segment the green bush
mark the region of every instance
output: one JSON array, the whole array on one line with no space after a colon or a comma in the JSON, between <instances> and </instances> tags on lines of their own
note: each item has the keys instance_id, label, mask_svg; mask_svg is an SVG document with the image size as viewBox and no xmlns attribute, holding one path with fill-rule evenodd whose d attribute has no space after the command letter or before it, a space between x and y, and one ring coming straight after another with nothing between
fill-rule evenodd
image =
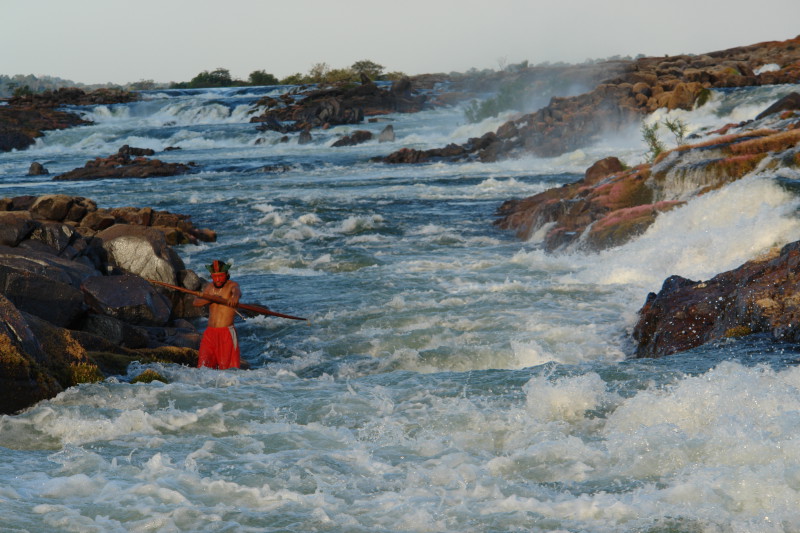
<instances>
[{"instance_id":1,"label":"green bush","mask_svg":"<svg viewBox=\"0 0 800 533\"><path fill-rule=\"evenodd\" d=\"M495 96L481 102L474 100L465 108L465 115L468 122L472 123L476 123L490 117L495 117L502 112L511 109L521 109L524 104L526 92L525 93L526 86L524 82L520 80L515 80L510 82L503 84Z\"/></svg>"}]
</instances>

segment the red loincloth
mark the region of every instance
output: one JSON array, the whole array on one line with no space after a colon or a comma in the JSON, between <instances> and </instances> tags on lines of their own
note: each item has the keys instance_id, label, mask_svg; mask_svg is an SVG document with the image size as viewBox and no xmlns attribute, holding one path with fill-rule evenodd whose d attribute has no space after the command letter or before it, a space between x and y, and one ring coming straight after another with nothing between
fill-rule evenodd
<instances>
[{"instance_id":1,"label":"red loincloth","mask_svg":"<svg viewBox=\"0 0 800 533\"><path fill-rule=\"evenodd\" d=\"M216 328L210 327L205 330L199 349L198 367L208 367L217 369L240 368L240 350L236 331L233 326Z\"/></svg>"}]
</instances>

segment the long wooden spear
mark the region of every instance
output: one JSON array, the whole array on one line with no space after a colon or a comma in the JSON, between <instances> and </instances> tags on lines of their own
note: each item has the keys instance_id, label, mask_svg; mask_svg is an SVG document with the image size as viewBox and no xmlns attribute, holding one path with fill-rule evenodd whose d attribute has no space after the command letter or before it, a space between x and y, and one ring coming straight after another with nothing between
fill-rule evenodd
<instances>
[{"instance_id":1,"label":"long wooden spear","mask_svg":"<svg viewBox=\"0 0 800 533\"><path fill-rule=\"evenodd\" d=\"M218 296L208 295L198 291L194 291L186 288L155 280L146 279L151 283L171 289L193 295L221 305L228 305L227 300ZM308 321L308 319L280 313L271 310L265 307L258 305L242 303L238 303L235 308L240 309L254 313L259 314L275 316L290 319Z\"/></svg>"}]
</instances>

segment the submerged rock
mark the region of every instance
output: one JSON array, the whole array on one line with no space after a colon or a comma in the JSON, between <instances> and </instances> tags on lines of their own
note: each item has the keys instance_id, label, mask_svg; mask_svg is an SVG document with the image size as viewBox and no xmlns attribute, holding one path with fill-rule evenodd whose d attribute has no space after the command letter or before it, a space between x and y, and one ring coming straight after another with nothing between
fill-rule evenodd
<instances>
[{"instance_id":1,"label":"submerged rock","mask_svg":"<svg viewBox=\"0 0 800 533\"><path fill-rule=\"evenodd\" d=\"M85 166L54 177L53 181L72 181L105 179L146 178L172 176L186 173L191 170L191 166L180 163L166 163L156 159L148 159L141 154L153 154L152 150L132 148L125 144L115 155L104 158L100 158L87 162Z\"/></svg>"}]
</instances>

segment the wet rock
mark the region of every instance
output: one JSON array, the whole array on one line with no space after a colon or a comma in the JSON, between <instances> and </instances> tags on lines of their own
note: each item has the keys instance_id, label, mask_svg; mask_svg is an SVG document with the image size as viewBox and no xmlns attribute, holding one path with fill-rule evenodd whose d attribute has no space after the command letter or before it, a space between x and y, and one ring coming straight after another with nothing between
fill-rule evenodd
<instances>
[{"instance_id":1,"label":"wet rock","mask_svg":"<svg viewBox=\"0 0 800 533\"><path fill-rule=\"evenodd\" d=\"M31 165L27 174L29 176L48 175L49 171L40 163L34 161Z\"/></svg>"},{"instance_id":2,"label":"wet rock","mask_svg":"<svg viewBox=\"0 0 800 533\"><path fill-rule=\"evenodd\" d=\"M661 357L690 349L709 342L756 333L769 334L773 339L792 342L800 342L800 293L797 288L800 277L800 241L796 241L765 257L748 262L733 270L720 274L709 280L700 282L674 276L667 279L658 294L650 293L639 313L639 319L633 331L637 357Z\"/></svg>"},{"instance_id":3,"label":"wet rock","mask_svg":"<svg viewBox=\"0 0 800 533\"><path fill-rule=\"evenodd\" d=\"M426 95L413 95L413 83L409 78L394 83L390 90L382 89L370 81L354 86L338 86L312 90L290 97L282 98L280 103L273 99L257 102L258 106L267 106L267 109L258 116L252 118L251 122L258 123L257 130L269 130L285 133L312 128L361 123L366 116L382 115L395 112L404 113L417 112L424 108L427 100Z\"/></svg>"},{"instance_id":4,"label":"wet rock","mask_svg":"<svg viewBox=\"0 0 800 533\"><path fill-rule=\"evenodd\" d=\"M378 141L381 143L388 142L395 142L395 133L392 125L390 124L385 127L381 132L378 137Z\"/></svg>"},{"instance_id":5,"label":"wet rock","mask_svg":"<svg viewBox=\"0 0 800 533\"><path fill-rule=\"evenodd\" d=\"M63 390L64 386L40 367L47 359L47 355L43 350L34 333L21 313L9 300L0 294L0 413L7 414L15 413L37 402L54 396Z\"/></svg>"},{"instance_id":6,"label":"wet rock","mask_svg":"<svg viewBox=\"0 0 800 533\"><path fill-rule=\"evenodd\" d=\"M109 218L123 222L93 236L85 236L78 222L99 211L94 203L84 198L51 195L44 197L20 197L0 199L0 315L0 413L13 413L78 383L103 379L106 375L123 373L130 362L137 360L144 362L157 361L196 365L200 336L192 324L182 319L203 316L206 310L191 306L191 295L154 287L141 277L124 271L123 266L160 279L174 279L197 290L203 282L194 272L187 270L178 256L167 244L166 229L189 231L192 227L187 217L145 208L117 208ZM137 263L134 256L140 256L147 265ZM72 221L47 220L50 216ZM143 226L148 223L166 226Z\"/></svg>"},{"instance_id":7,"label":"wet rock","mask_svg":"<svg viewBox=\"0 0 800 533\"><path fill-rule=\"evenodd\" d=\"M48 108L40 108L29 106L0 106L0 151L21 150L27 148L35 143L36 138L40 137L47 131L68 128L89 123L75 114Z\"/></svg>"},{"instance_id":8,"label":"wet rock","mask_svg":"<svg viewBox=\"0 0 800 533\"><path fill-rule=\"evenodd\" d=\"M683 145L660 155L654 162L627 169L615 157L599 161L586 171L583 179L527 198L505 201L498 210L496 224L499 228L514 230L519 238L526 240L538 232L543 232L543 244L547 252L574 246L590 250L600 250L622 244L645 231L660 214L683 205L689 198L724 186L758 169L797 168L800 164L796 149L800 144L800 117L778 123L784 129L771 129L760 122L757 130L753 124L738 125L736 131L725 136ZM695 182L694 192L689 187Z\"/></svg>"},{"instance_id":9,"label":"wet rock","mask_svg":"<svg viewBox=\"0 0 800 533\"><path fill-rule=\"evenodd\" d=\"M181 163L166 163L157 159L148 159L143 156L138 156L132 159L130 153L148 153L153 151L131 148L125 144L115 155L104 158L100 158L87 162L85 166L54 177L53 181L72 181L106 179L145 178L172 176L186 173L191 170L191 166Z\"/></svg>"},{"instance_id":10,"label":"wet rock","mask_svg":"<svg viewBox=\"0 0 800 533\"><path fill-rule=\"evenodd\" d=\"M780 113L784 111L795 111L800 110L800 93L793 92L774 103L765 110L756 116L756 120L760 120L770 115Z\"/></svg>"},{"instance_id":11,"label":"wet rock","mask_svg":"<svg viewBox=\"0 0 800 533\"><path fill-rule=\"evenodd\" d=\"M298 137L298 144L303 145L313 142L313 138L311 134L308 130L309 129L306 129L300 133Z\"/></svg>"},{"instance_id":12,"label":"wet rock","mask_svg":"<svg viewBox=\"0 0 800 533\"><path fill-rule=\"evenodd\" d=\"M332 144L333 147L337 147L352 146L364 143L372 139L373 137L372 132L365 130L355 130L352 134L344 136Z\"/></svg>"}]
</instances>

